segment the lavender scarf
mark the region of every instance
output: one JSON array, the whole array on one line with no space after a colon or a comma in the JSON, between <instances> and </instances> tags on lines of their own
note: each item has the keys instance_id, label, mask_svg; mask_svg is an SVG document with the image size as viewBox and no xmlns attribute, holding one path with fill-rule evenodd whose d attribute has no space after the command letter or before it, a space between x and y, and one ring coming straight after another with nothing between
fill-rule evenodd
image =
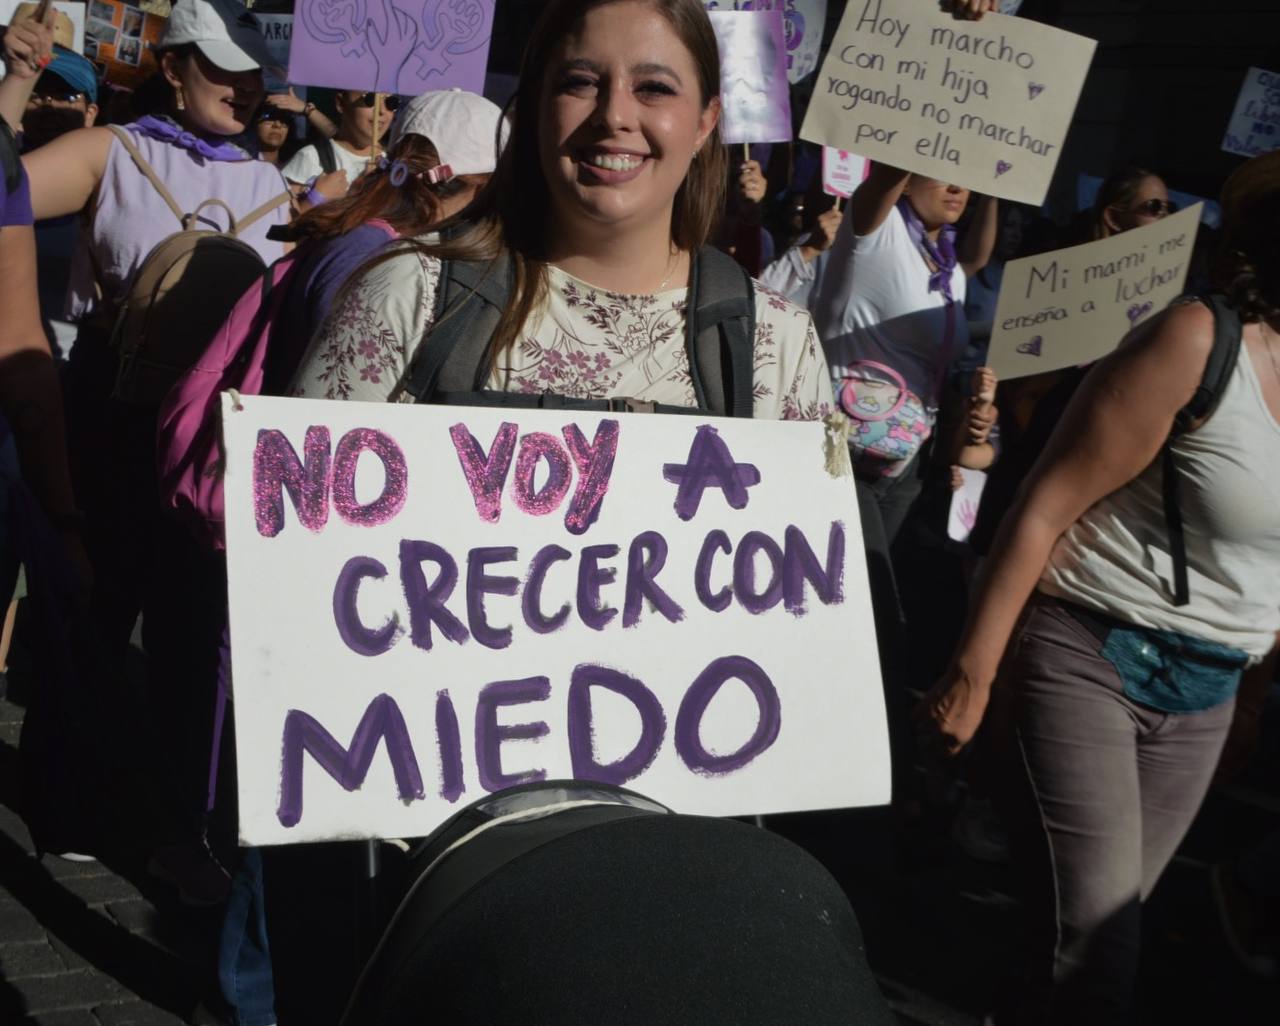
<instances>
[{"instance_id":1,"label":"lavender scarf","mask_svg":"<svg viewBox=\"0 0 1280 1026\"><path fill-rule=\"evenodd\" d=\"M251 154L228 139L212 143L185 129L174 120L165 116L146 115L127 127L148 137L162 141L193 152L207 160L233 162L253 159Z\"/></svg>"}]
</instances>

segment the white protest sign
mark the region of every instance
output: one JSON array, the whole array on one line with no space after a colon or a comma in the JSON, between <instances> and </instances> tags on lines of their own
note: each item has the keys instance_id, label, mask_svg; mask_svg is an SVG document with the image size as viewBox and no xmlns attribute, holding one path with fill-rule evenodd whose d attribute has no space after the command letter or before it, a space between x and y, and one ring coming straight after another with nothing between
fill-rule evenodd
<instances>
[{"instance_id":1,"label":"white protest sign","mask_svg":"<svg viewBox=\"0 0 1280 1026\"><path fill-rule=\"evenodd\" d=\"M1280 147L1280 73L1251 66L1247 73L1221 147L1225 151L1247 157L1257 156Z\"/></svg>"},{"instance_id":2,"label":"white protest sign","mask_svg":"<svg viewBox=\"0 0 1280 1026\"><path fill-rule=\"evenodd\" d=\"M866 158L830 147L824 147L822 159L823 185L824 191L841 199L848 199L869 173L870 163Z\"/></svg>"},{"instance_id":3,"label":"white protest sign","mask_svg":"<svg viewBox=\"0 0 1280 1026\"><path fill-rule=\"evenodd\" d=\"M1009 262L1002 278L987 362L1001 379L1010 379L1093 362L1113 350L1129 330L1159 311L1182 292L1194 246L1201 211L1198 204L1150 224L1110 238Z\"/></svg>"},{"instance_id":4,"label":"white protest sign","mask_svg":"<svg viewBox=\"0 0 1280 1026\"><path fill-rule=\"evenodd\" d=\"M570 777L618 782L690 814L737 815L884 803L890 798L887 733L857 507L845 445L834 442L835 474L827 470L828 436L822 423L327 402L224 396L226 526L241 838L248 845L424 834L483 793L519 782Z\"/></svg>"},{"instance_id":5,"label":"white protest sign","mask_svg":"<svg viewBox=\"0 0 1280 1026\"><path fill-rule=\"evenodd\" d=\"M976 523L982 494L988 477L985 472L966 468L958 468L962 479L962 485L953 492L949 512L947 532L950 539L960 543L967 541Z\"/></svg>"},{"instance_id":6,"label":"white protest sign","mask_svg":"<svg viewBox=\"0 0 1280 1026\"><path fill-rule=\"evenodd\" d=\"M913 0L850 0L818 77L801 133L803 139L855 152L881 162L1006 199L1037 205L1043 202L1096 45L1095 41L1034 22L991 13L978 23L956 19L935 4Z\"/></svg>"}]
</instances>

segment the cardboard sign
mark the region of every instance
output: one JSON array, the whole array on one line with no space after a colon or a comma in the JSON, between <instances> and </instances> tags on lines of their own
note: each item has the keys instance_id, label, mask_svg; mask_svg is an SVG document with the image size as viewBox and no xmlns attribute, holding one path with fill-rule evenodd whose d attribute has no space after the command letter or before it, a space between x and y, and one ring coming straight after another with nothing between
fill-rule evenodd
<instances>
[{"instance_id":1,"label":"cardboard sign","mask_svg":"<svg viewBox=\"0 0 1280 1026\"><path fill-rule=\"evenodd\" d=\"M86 13L86 4L82 2L64 2L64 0L54 0L52 5L59 14L65 16L71 27L71 43L69 48L79 53L84 52ZM30 0L0 0L0 25L9 25L13 20L14 15L19 5ZM3 68L0 68L0 80L3 76ZM61 39L55 37L55 42L62 43Z\"/></svg>"},{"instance_id":2,"label":"cardboard sign","mask_svg":"<svg viewBox=\"0 0 1280 1026\"><path fill-rule=\"evenodd\" d=\"M228 570L242 844L274 844L339 838L419 836L488 791L536 779L581 778L622 784L690 814L737 815L885 803L890 796L887 733L857 507L844 444L834 442L835 474L828 471L824 424L308 401L224 396Z\"/></svg>"},{"instance_id":3,"label":"cardboard sign","mask_svg":"<svg viewBox=\"0 0 1280 1026\"><path fill-rule=\"evenodd\" d=\"M976 523L982 494L987 480L986 472L958 467L963 482L960 488L953 491L949 512L947 532L950 539L959 543L967 542Z\"/></svg>"},{"instance_id":4,"label":"cardboard sign","mask_svg":"<svg viewBox=\"0 0 1280 1026\"><path fill-rule=\"evenodd\" d=\"M368 90L414 96L430 90L458 88L477 93L483 92L496 0L383 0L298 0L294 10L295 22L288 78L292 83L355 90Z\"/></svg>"},{"instance_id":5,"label":"cardboard sign","mask_svg":"<svg viewBox=\"0 0 1280 1026\"><path fill-rule=\"evenodd\" d=\"M102 70L106 81L134 89L160 69L152 48L158 44L166 22L165 18L145 12L139 7L113 0L88 0L84 54Z\"/></svg>"},{"instance_id":6,"label":"cardboard sign","mask_svg":"<svg viewBox=\"0 0 1280 1026\"><path fill-rule=\"evenodd\" d=\"M817 80L801 134L803 139L859 153L871 159L991 195L1037 206L1043 203L1096 45L1094 41L1035 22L992 14L977 22L956 19L935 4L909 0L850 0Z\"/></svg>"},{"instance_id":7,"label":"cardboard sign","mask_svg":"<svg viewBox=\"0 0 1280 1026\"><path fill-rule=\"evenodd\" d=\"M792 137L789 89L786 74L786 56L782 17L778 11L745 11L741 12L710 12L709 17L719 45L721 70L721 135L725 144L789 142Z\"/></svg>"},{"instance_id":8,"label":"cardboard sign","mask_svg":"<svg viewBox=\"0 0 1280 1026\"><path fill-rule=\"evenodd\" d=\"M1257 156L1280 147L1280 73L1252 67L1247 72L1221 148L1225 151L1247 157Z\"/></svg>"},{"instance_id":9,"label":"cardboard sign","mask_svg":"<svg viewBox=\"0 0 1280 1026\"><path fill-rule=\"evenodd\" d=\"M825 193L847 200L870 172L870 162L863 157L829 147L824 147L822 159L823 185Z\"/></svg>"},{"instance_id":10,"label":"cardboard sign","mask_svg":"<svg viewBox=\"0 0 1280 1026\"><path fill-rule=\"evenodd\" d=\"M1127 332L1158 312L1182 292L1194 246L1201 210L1197 205L1152 223L1107 239L1009 262L1004 270L987 362L1001 379L1010 379L1093 362L1115 349Z\"/></svg>"}]
</instances>

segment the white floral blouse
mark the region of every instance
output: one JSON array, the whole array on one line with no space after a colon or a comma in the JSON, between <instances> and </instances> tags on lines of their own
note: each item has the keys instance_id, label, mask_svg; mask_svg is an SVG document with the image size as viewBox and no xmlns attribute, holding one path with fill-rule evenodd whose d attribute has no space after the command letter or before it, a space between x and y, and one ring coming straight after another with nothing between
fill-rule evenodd
<instances>
[{"instance_id":1,"label":"white floral blouse","mask_svg":"<svg viewBox=\"0 0 1280 1026\"><path fill-rule=\"evenodd\" d=\"M595 288L553 267L546 307L505 356L488 382L489 388L592 399L622 397L692 407L696 404L685 344L686 287L648 295L622 295ZM355 281L315 335L293 379L292 396L365 401L411 399L398 387L431 323L441 268L438 259L411 251L380 264ZM808 420L822 418L832 410L832 393L826 363L808 312L757 282L754 384L754 417L761 419Z\"/></svg>"}]
</instances>

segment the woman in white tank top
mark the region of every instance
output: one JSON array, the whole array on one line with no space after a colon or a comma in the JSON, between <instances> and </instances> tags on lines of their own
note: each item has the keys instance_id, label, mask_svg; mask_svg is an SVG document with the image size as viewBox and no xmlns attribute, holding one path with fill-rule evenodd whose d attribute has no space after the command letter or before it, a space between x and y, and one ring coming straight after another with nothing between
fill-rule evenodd
<instances>
[{"instance_id":1,"label":"woman in white tank top","mask_svg":"<svg viewBox=\"0 0 1280 1026\"><path fill-rule=\"evenodd\" d=\"M1185 535L1186 588L1180 588L1163 500L1163 448L1177 417L1199 388L1214 346L1216 315L1200 301L1176 305L1137 331L1088 375L1005 521L952 665L918 710L924 729L950 754L970 742L985 717L996 739L1010 742L1006 794L1015 853L1031 882L1028 986L1003 1009L997 1023L1129 1023L1143 904L1189 827L1209 785L1232 719L1237 687L1267 676L1250 670L1275 650L1280 623L1280 151L1245 163L1226 183L1222 198L1225 226L1218 281L1241 323L1239 352L1215 411L1172 443Z\"/></svg>"}]
</instances>

